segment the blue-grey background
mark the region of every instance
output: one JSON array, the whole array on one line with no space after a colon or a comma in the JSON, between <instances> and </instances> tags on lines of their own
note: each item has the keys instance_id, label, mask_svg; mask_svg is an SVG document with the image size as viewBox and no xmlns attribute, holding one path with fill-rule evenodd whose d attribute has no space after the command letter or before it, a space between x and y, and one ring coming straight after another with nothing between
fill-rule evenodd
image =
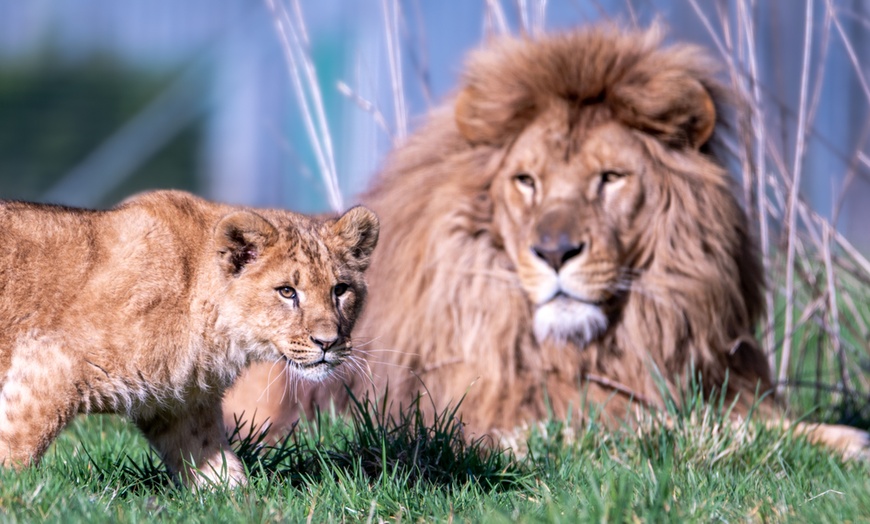
<instances>
[{"instance_id":1,"label":"blue-grey background","mask_svg":"<svg viewBox=\"0 0 870 524\"><path fill-rule=\"evenodd\" d=\"M137 191L166 186L190 190L209 198L242 204L286 207L306 212L327 210L329 204L291 82L274 19L264 1L251 0L0 0L0 197L104 208ZM493 7L501 6L509 29L515 34L539 5L547 7L543 27L552 31L607 19L646 25L657 18L670 27L669 39L699 42L717 55L716 46L690 0L399 0L398 18L403 90L410 129L456 85L464 54L497 30ZM870 2L845 0L813 2L814 38L810 86L822 82L805 158L801 193L821 215L831 216L841 199L837 228L864 251L870 250L870 177L865 154L870 131L866 85ZM346 206L353 202L399 135L390 78L384 8L394 6L393 0L300 0L335 151L336 170ZM755 26L772 172L778 157L789 170L793 164L806 0L732 1L696 0L725 45L725 30L733 30L739 4L749 6ZM338 90L339 81L374 106L369 110ZM386 130L372 111L381 112Z\"/></svg>"}]
</instances>

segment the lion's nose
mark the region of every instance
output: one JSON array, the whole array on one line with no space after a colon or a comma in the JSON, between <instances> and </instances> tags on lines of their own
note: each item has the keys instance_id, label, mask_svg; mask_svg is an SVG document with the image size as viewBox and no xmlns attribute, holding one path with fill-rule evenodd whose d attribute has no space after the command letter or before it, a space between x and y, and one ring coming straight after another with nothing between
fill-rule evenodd
<instances>
[{"instance_id":1,"label":"lion's nose","mask_svg":"<svg viewBox=\"0 0 870 524\"><path fill-rule=\"evenodd\" d=\"M537 245L532 247L532 251L536 256L544 261L557 272L561 267L571 259L581 254L586 247L585 243L574 244L563 240L554 246Z\"/></svg>"},{"instance_id":2,"label":"lion's nose","mask_svg":"<svg viewBox=\"0 0 870 524\"><path fill-rule=\"evenodd\" d=\"M342 339L339 335L329 339L323 338L316 338L311 335L310 339L314 345L318 346L321 350L325 352L329 351L333 347L337 346Z\"/></svg>"}]
</instances>

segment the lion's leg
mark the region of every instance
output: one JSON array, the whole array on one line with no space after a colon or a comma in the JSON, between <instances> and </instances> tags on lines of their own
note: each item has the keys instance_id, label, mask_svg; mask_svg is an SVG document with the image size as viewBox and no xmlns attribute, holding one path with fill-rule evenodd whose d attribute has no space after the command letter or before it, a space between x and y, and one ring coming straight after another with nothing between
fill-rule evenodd
<instances>
[{"instance_id":1,"label":"lion's leg","mask_svg":"<svg viewBox=\"0 0 870 524\"><path fill-rule=\"evenodd\" d=\"M792 428L796 434L803 435L811 442L821 445L838 452L846 459L857 457L870 457L870 433L850 426L803 422L792 422L787 420L772 421L768 425L780 425L785 428Z\"/></svg>"},{"instance_id":2,"label":"lion's leg","mask_svg":"<svg viewBox=\"0 0 870 524\"><path fill-rule=\"evenodd\" d=\"M768 428L775 429L792 430L795 434L805 436L810 442L821 445L841 454L844 458L863 457L870 458L870 436L867 432L850 426L805 422L795 422L789 419L771 398L767 397L757 404L753 405L747 402L739 403L732 413L732 418L735 428L745 423L746 417L751 413L756 420L760 420Z\"/></svg>"},{"instance_id":3,"label":"lion's leg","mask_svg":"<svg viewBox=\"0 0 870 524\"><path fill-rule=\"evenodd\" d=\"M164 416L158 415L150 419L137 421L137 424L151 443L158 451L171 471L179 475L182 482L187 485L206 486L212 483L226 482L231 486L247 483L244 467L229 445L221 418L220 403L216 400L212 403L191 403L186 410Z\"/></svg>"}]
</instances>

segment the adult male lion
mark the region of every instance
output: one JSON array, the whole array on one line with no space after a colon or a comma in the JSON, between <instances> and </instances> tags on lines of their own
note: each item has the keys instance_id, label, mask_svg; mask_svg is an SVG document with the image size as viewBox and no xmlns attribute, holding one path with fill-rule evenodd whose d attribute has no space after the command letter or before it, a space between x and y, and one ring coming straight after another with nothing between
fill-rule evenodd
<instances>
[{"instance_id":1,"label":"adult male lion","mask_svg":"<svg viewBox=\"0 0 870 524\"><path fill-rule=\"evenodd\" d=\"M624 32L612 27L596 27L535 39L504 39L471 54L458 95L432 113L427 123L393 153L364 200L382 219L381 243L369 273L370 301L358 333L372 338L369 362L376 391L388 386L393 401L407 404L425 385L437 410L466 396L460 413L472 432L500 432L547 416L549 410L562 417L590 402L601 404L610 420L625 419L631 401L662 406L662 382L671 393L687 383L690 368L701 374L704 387L742 398L738 410L746 411L756 392L771 389L771 370L753 338L754 327L763 313L763 275L746 215L734 195L732 178L714 149L728 95L714 78L709 57L698 47L683 44L663 47L660 29ZM866 434L841 428L820 439L846 438L845 446L863 446Z\"/></svg>"}]
</instances>

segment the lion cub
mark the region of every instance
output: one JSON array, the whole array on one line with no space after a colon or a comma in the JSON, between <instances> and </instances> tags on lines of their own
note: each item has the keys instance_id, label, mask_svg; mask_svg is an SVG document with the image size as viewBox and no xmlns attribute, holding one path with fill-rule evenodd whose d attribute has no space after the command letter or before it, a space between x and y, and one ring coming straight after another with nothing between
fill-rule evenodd
<instances>
[{"instance_id":1,"label":"lion cub","mask_svg":"<svg viewBox=\"0 0 870 524\"><path fill-rule=\"evenodd\" d=\"M350 332L362 308L366 291L363 275L378 239L379 223L373 212L358 206L337 219L321 222L287 211L250 209L208 202L183 192L161 191L137 196L106 212L0 200L0 464L17 468L37 463L53 439L77 413L122 413L134 421L174 473L189 485L224 479L233 484L246 481L243 465L229 448L221 417L221 397L243 368L252 361L278 362L304 377L317 380L327 376L351 351Z\"/></svg>"}]
</instances>

